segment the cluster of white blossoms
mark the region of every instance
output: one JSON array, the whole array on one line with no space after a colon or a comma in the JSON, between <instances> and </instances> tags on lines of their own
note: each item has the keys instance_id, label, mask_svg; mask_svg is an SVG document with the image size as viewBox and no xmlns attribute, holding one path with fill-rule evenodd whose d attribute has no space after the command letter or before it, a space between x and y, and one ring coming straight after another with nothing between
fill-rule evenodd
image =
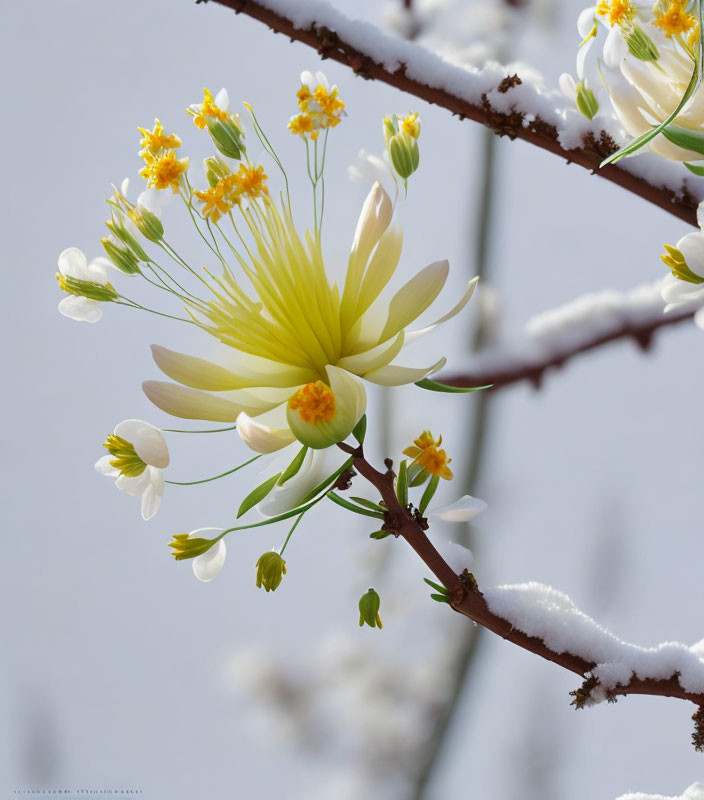
<instances>
[{"instance_id":1,"label":"cluster of white blossoms","mask_svg":"<svg viewBox=\"0 0 704 800\"><path fill-rule=\"evenodd\" d=\"M244 129L224 90L215 96L205 89L203 102L187 109L198 129L206 131L217 151L203 161L207 186L193 187L189 177L190 158L180 155L181 139L156 120L152 129L140 128L145 191L134 204L128 198L126 181L109 199L108 235L101 240L105 255L88 262L80 250L70 247L59 256L59 286L68 296L60 303L61 312L79 321L98 322L103 304L135 307L204 331L220 343L222 359L215 361L153 345L154 362L169 380L146 380L144 394L162 411L182 419L230 423L224 427L204 430L160 429L142 420L121 421L103 444L108 453L95 464L100 473L115 478L119 489L141 498L142 517L149 520L157 512L166 484L191 485L226 477L267 454L283 451L264 473L266 477L241 502L237 517L258 508L260 520L222 529L204 529L175 535L170 545L177 560L193 559L194 572L202 580L211 580L224 566L226 533L290 519L294 522L282 547L264 554L256 564L257 585L275 591L287 569L282 552L303 515L324 499L376 521L375 539L386 537L384 504L337 494L349 487L353 457L334 446L352 435L361 446L366 428L366 385L389 387L416 383L427 390L448 390L427 377L445 364L444 356L424 365L405 362L405 347L458 314L468 303L477 282L473 279L436 320L414 328L413 323L433 304L447 281L450 266L443 260L430 264L386 296L400 261L403 239L401 228L393 224L394 203L378 182L371 187L357 221L343 282L339 286L326 272L322 235L324 165L328 134L342 119L344 104L322 74L303 73L297 97L301 113L288 122L290 131L304 140L313 198L313 227L301 233L295 226L288 179L279 158L249 105L252 127L263 148L284 177L284 192L273 200L263 165L252 164L247 154ZM170 461L164 433L203 433L235 431L255 456L220 475L193 481L174 481L163 478ZM423 492L414 509L423 516L441 479L450 480L449 457L427 430L405 452L396 481L398 497L409 507L409 489ZM189 264L169 241L158 198L163 193L178 195L211 263L200 270ZM395 180L405 182L418 166L419 115L385 117L383 128ZM123 288L112 283L118 276L134 284L141 278L155 294L176 302L181 309L166 311L125 296ZM446 519L467 520L484 507L480 502L466 496L447 510Z\"/></svg>"},{"instance_id":2,"label":"cluster of white blossoms","mask_svg":"<svg viewBox=\"0 0 704 800\"><path fill-rule=\"evenodd\" d=\"M700 10L695 0L658 0L644 4L633 0L601 0L597 4L585 9L579 16L578 29L581 40L577 60L577 82L566 73L560 81L563 92L574 99L581 111L590 118L596 114L599 106L595 94L601 84L605 85L610 103L626 131L635 141L611 158L619 158L646 146L654 153L667 159L685 162L700 161L704 156L704 93L699 72L701 41ZM590 50L604 31L601 58L589 59ZM693 171L702 174L699 167L695 166Z\"/></svg>"}]
</instances>

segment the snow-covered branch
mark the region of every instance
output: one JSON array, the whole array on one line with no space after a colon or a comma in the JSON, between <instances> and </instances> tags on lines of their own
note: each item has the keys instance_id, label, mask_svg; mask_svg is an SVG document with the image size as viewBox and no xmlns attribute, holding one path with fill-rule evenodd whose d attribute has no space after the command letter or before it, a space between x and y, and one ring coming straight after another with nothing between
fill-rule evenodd
<instances>
[{"instance_id":1,"label":"snow-covered branch","mask_svg":"<svg viewBox=\"0 0 704 800\"><path fill-rule=\"evenodd\" d=\"M665 305L661 295L662 282L658 281L623 292L611 290L585 295L557 308L545 312L533 318L526 327L527 342L511 349L486 351L472 360L469 368L460 374L441 376L442 383L462 387L492 384L495 389L526 380L538 386L549 369L561 367L575 356L623 339L630 339L644 350L649 349L656 331L692 318L699 305L694 303L663 314Z\"/></svg>"},{"instance_id":2,"label":"snow-covered branch","mask_svg":"<svg viewBox=\"0 0 704 800\"><path fill-rule=\"evenodd\" d=\"M448 564L426 535L427 522L413 509L401 505L394 488L394 475L387 460L387 472L379 472L366 459L362 448L339 443L340 448L354 457L354 468L378 490L386 510L383 528L406 541L446 589L453 609L514 644L581 676L584 680L582 686L573 692L573 704L579 708L605 700L613 700L622 695L637 694L674 697L691 701L697 705L693 742L697 750L704 750L704 640L691 647L678 643L668 643L649 649L623 642L577 608L567 596L549 587L534 583L502 587L481 591L473 577L466 570L460 575Z\"/></svg>"},{"instance_id":3,"label":"snow-covered branch","mask_svg":"<svg viewBox=\"0 0 704 800\"><path fill-rule=\"evenodd\" d=\"M214 0L266 24L273 30L312 47L324 58L336 60L364 78L380 80L428 102L436 104L463 118L472 119L503 135L524 140L588 169L694 225L699 198L694 179L683 174L683 166L647 154L599 170L599 165L605 156L616 150L623 138L618 125L605 123L603 119L586 120L574 109L566 109L564 98L540 85L533 75L523 77L496 64L490 64L479 70L453 64L416 44L387 35L371 24L350 19L321 0Z\"/></svg>"}]
</instances>

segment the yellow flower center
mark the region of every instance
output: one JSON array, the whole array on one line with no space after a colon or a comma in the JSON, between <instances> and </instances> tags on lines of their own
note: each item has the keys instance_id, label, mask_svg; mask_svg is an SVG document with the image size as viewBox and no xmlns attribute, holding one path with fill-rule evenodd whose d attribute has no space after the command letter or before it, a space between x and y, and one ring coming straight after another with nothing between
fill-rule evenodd
<instances>
[{"instance_id":1,"label":"yellow flower center","mask_svg":"<svg viewBox=\"0 0 704 800\"><path fill-rule=\"evenodd\" d=\"M685 0L671 0L665 9L659 7L654 10L655 18L654 24L662 30L669 37L689 32L697 23L695 17L687 12L686 8L687 4Z\"/></svg>"},{"instance_id":2,"label":"yellow flower center","mask_svg":"<svg viewBox=\"0 0 704 800\"><path fill-rule=\"evenodd\" d=\"M154 129L150 131L144 128L138 128L143 137L140 141L140 145L143 149L140 155L147 153L157 154L160 150L178 149L182 143L178 136L174 134L166 135L162 124L157 118L154 123Z\"/></svg>"},{"instance_id":3,"label":"yellow flower center","mask_svg":"<svg viewBox=\"0 0 704 800\"><path fill-rule=\"evenodd\" d=\"M204 88L204 99L199 111L192 111L188 108L188 113L191 113L194 118L194 124L200 129L206 128L209 118L225 122L229 119L230 115L226 110L220 108L215 102L212 93L206 88ZM197 106L191 108L197 109Z\"/></svg>"},{"instance_id":4,"label":"yellow flower center","mask_svg":"<svg viewBox=\"0 0 704 800\"><path fill-rule=\"evenodd\" d=\"M402 130L415 139L419 138L420 130L420 124L418 121L418 113L414 113L403 119L400 126Z\"/></svg>"},{"instance_id":5,"label":"yellow flower center","mask_svg":"<svg viewBox=\"0 0 704 800\"><path fill-rule=\"evenodd\" d=\"M321 381L315 381L300 388L288 401L289 408L297 411L304 422L314 424L323 421L328 422L335 416L336 410L335 396L330 387Z\"/></svg>"},{"instance_id":6,"label":"yellow flower center","mask_svg":"<svg viewBox=\"0 0 704 800\"><path fill-rule=\"evenodd\" d=\"M294 134L304 136L309 135L311 140L317 140L321 130L338 126L346 105L340 100L338 90L335 85L329 92L323 85L319 85L312 93L307 85L302 85L296 95L301 113L291 118L287 128Z\"/></svg>"},{"instance_id":7,"label":"yellow flower center","mask_svg":"<svg viewBox=\"0 0 704 800\"><path fill-rule=\"evenodd\" d=\"M137 477L145 471L147 465L137 454L133 445L126 440L111 433L103 445L111 455L116 457L110 461L111 466L119 470L121 475L128 477Z\"/></svg>"},{"instance_id":8,"label":"yellow flower center","mask_svg":"<svg viewBox=\"0 0 704 800\"><path fill-rule=\"evenodd\" d=\"M234 175L234 180L240 191L244 194L251 198L255 198L263 194L268 194L268 189L266 185L266 181L268 177L265 173L262 166L252 167L240 163L239 171Z\"/></svg>"},{"instance_id":9,"label":"yellow flower center","mask_svg":"<svg viewBox=\"0 0 704 800\"><path fill-rule=\"evenodd\" d=\"M432 444L423 450L416 460L417 464L427 470L430 474L438 476L447 480L452 479L453 474L448 465L452 460L448 458L445 449L440 450Z\"/></svg>"},{"instance_id":10,"label":"yellow flower center","mask_svg":"<svg viewBox=\"0 0 704 800\"><path fill-rule=\"evenodd\" d=\"M608 23L610 27L616 24L623 26L632 22L635 16L635 8L630 0L601 0L597 6L596 12L598 15L607 17Z\"/></svg>"},{"instance_id":11,"label":"yellow flower center","mask_svg":"<svg viewBox=\"0 0 704 800\"><path fill-rule=\"evenodd\" d=\"M178 193L181 175L188 169L188 158L178 159L174 151L170 150L157 158L145 156L145 167L140 173L148 182L148 186L161 190L171 187L174 193Z\"/></svg>"}]
</instances>

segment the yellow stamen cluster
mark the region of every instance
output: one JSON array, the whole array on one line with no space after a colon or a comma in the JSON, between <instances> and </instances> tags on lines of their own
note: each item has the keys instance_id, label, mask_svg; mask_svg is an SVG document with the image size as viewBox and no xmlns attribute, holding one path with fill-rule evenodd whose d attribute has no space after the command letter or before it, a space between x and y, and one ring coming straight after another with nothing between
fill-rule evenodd
<instances>
[{"instance_id":1,"label":"yellow stamen cluster","mask_svg":"<svg viewBox=\"0 0 704 800\"><path fill-rule=\"evenodd\" d=\"M417 140L420 134L421 127L418 113L413 113L405 118L399 120L399 126L401 130Z\"/></svg>"},{"instance_id":2,"label":"yellow stamen cluster","mask_svg":"<svg viewBox=\"0 0 704 800\"><path fill-rule=\"evenodd\" d=\"M687 11L688 4L687 0L671 0L665 8L660 3L654 10L655 20L654 25L660 28L668 38L688 32L697 25L697 21L695 17Z\"/></svg>"},{"instance_id":3,"label":"yellow stamen cluster","mask_svg":"<svg viewBox=\"0 0 704 800\"><path fill-rule=\"evenodd\" d=\"M636 13L633 3L628 0L600 0L596 8L597 15L605 17L610 27L617 24L623 27L627 26L633 22Z\"/></svg>"},{"instance_id":4,"label":"yellow stamen cluster","mask_svg":"<svg viewBox=\"0 0 704 800\"><path fill-rule=\"evenodd\" d=\"M442 442L442 435L435 441L430 431L426 430L415 440L413 445L405 449L403 453L413 459L413 463L419 465L431 474L450 481L454 475L448 465L451 461L444 449L439 449Z\"/></svg>"},{"instance_id":5,"label":"yellow stamen cluster","mask_svg":"<svg viewBox=\"0 0 704 800\"><path fill-rule=\"evenodd\" d=\"M203 103L199 106L192 106L186 110L194 119L194 124L201 130L206 128L209 120L216 120L222 122L226 122L231 116L227 110L221 108L217 105L211 92L205 87Z\"/></svg>"},{"instance_id":6,"label":"yellow stamen cluster","mask_svg":"<svg viewBox=\"0 0 704 800\"><path fill-rule=\"evenodd\" d=\"M319 85L312 93L308 86L303 84L297 93L298 105L301 113L291 118L288 124L288 128L293 134L300 135L304 137L309 136L311 140L316 140L322 130L335 127L339 124L344 113L345 105L340 99L337 86L333 86L329 92L323 85Z\"/></svg>"},{"instance_id":7,"label":"yellow stamen cluster","mask_svg":"<svg viewBox=\"0 0 704 800\"><path fill-rule=\"evenodd\" d=\"M153 130L149 130L141 127L138 128L143 137L140 141L140 145L143 149L140 151L139 155L144 158L147 153L153 155L165 150L178 149L182 144L180 138L175 134L165 134L162 123L155 118Z\"/></svg>"},{"instance_id":8,"label":"yellow stamen cluster","mask_svg":"<svg viewBox=\"0 0 704 800\"><path fill-rule=\"evenodd\" d=\"M146 164L139 174L147 180L148 186L160 190L171 188L174 193L178 193L180 187L182 175L188 170L189 158L178 159L175 151L181 146L181 140L174 134L167 135L158 119L155 119L154 127L151 132L143 128L138 128L143 135L140 144L143 148L139 154Z\"/></svg>"},{"instance_id":9,"label":"yellow stamen cluster","mask_svg":"<svg viewBox=\"0 0 704 800\"><path fill-rule=\"evenodd\" d=\"M321 421L329 421L335 416L336 408L335 396L330 387L321 381L315 381L304 386L294 393L288 402L289 408L298 412L302 420L307 423L315 424Z\"/></svg>"},{"instance_id":10,"label":"yellow stamen cluster","mask_svg":"<svg viewBox=\"0 0 704 800\"><path fill-rule=\"evenodd\" d=\"M268 194L268 188L266 184L268 176L264 173L262 165L257 167L240 164L238 172L227 175L206 191L194 190L194 195L203 205L201 212L204 217L215 223L220 219L222 215L227 213L245 197L252 199Z\"/></svg>"},{"instance_id":11,"label":"yellow stamen cluster","mask_svg":"<svg viewBox=\"0 0 704 800\"><path fill-rule=\"evenodd\" d=\"M110 465L119 470L121 475L127 477L137 477L145 471L147 465L137 454L133 445L123 438L113 434L109 434L103 446L116 458L110 461Z\"/></svg>"}]
</instances>

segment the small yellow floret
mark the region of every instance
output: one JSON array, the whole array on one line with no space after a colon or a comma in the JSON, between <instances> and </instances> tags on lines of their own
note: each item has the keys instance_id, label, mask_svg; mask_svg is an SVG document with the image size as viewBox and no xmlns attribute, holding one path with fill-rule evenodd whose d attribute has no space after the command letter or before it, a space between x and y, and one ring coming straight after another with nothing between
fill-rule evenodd
<instances>
[{"instance_id":1,"label":"small yellow floret","mask_svg":"<svg viewBox=\"0 0 704 800\"><path fill-rule=\"evenodd\" d=\"M635 9L631 0L601 0L596 7L596 13L600 16L606 17L610 27L617 24L623 27L631 23L635 16Z\"/></svg>"},{"instance_id":2,"label":"small yellow floret","mask_svg":"<svg viewBox=\"0 0 704 800\"><path fill-rule=\"evenodd\" d=\"M335 416L336 410L335 396L331 389L322 381L315 381L304 386L294 393L288 402L289 408L297 411L303 421L307 423L316 424L321 421L328 422Z\"/></svg>"},{"instance_id":3,"label":"small yellow floret","mask_svg":"<svg viewBox=\"0 0 704 800\"><path fill-rule=\"evenodd\" d=\"M322 130L336 127L344 114L345 104L339 97L338 89L335 85L329 90L320 83L313 92L307 85L303 84L296 94L299 108L301 113L291 118L288 124L288 129L294 134L316 140Z\"/></svg>"},{"instance_id":4,"label":"small yellow floret","mask_svg":"<svg viewBox=\"0 0 704 800\"><path fill-rule=\"evenodd\" d=\"M187 112L194 117L194 124L200 129L206 128L209 118L224 122L228 120L230 116L227 110L221 108L217 105L211 92L206 88L204 88L204 99L199 109L197 106L187 109Z\"/></svg>"},{"instance_id":5,"label":"small yellow floret","mask_svg":"<svg viewBox=\"0 0 704 800\"><path fill-rule=\"evenodd\" d=\"M199 201L203 203L203 207L201 210L202 216L215 223L234 206L236 201L228 190L224 179L213 187L205 191L194 190L194 194Z\"/></svg>"},{"instance_id":6,"label":"small yellow floret","mask_svg":"<svg viewBox=\"0 0 704 800\"><path fill-rule=\"evenodd\" d=\"M170 150L180 148L182 143L179 137L174 134L170 134L166 135L162 124L158 119L154 119L154 128L150 131L144 128L138 128L143 137L140 141L140 146L143 148L139 155L143 157L149 153L155 155L159 153L163 150Z\"/></svg>"},{"instance_id":7,"label":"small yellow floret","mask_svg":"<svg viewBox=\"0 0 704 800\"><path fill-rule=\"evenodd\" d=\"M671 0L665 9L659 7L654 10L655 18L654 25L658 27L669 37L689 32L697 23L696 18L685 9L687 5L686 0Z\"/></svg>"},{"instance_id":8,"label":"small yellow floret","mask_svg":"<svg viewBox=\"0 0 704 800\"><path fill-rule=\"evenodd\" d=\"M288 124L288 128L293 134L305 136L305 134L313 132L314 126L313 118L308 114L302 113L291 118Z\"/></svg>"},{"instance_id":9,"label":"small yellow floret","mask_svg":"<svg viewBox=\"0 0 704 800\"><path fill-rule=\"evenodd\" d=\"M262 166L248 166L241 163L238 172L234 174L233 179L240 192L251 199L254 199L262 195L268 195L269 191L266 182L268 176L265 174Z\"/></svg>"},{"instance_id":10,"label":"small yellow floret","mask_svg":"<svg viewBox=\"0 0 704 800\"><path fill-rule=\"evenodd\" d=\"M420 123L418 119L419 115L418 113L413 113L401 121L400 125L400 129L415 139L418 139L420 132Z\"/></svg>"},{"instance_id":11,"label":"small yellow floret","mask_svg":"<svg viewBox=\"0 0 704 800\"><path fill-rule=\"evenodd\" d=\"M145 155L145 166L139 174L148 181L148 186L160 190L171 188L174 193L178 193L182 175L188 170L189 158L178 159L173 150L169 150L165 153L157 157Z\"/></svg>"},{"instance_id":12,"label":"small yellow floret","mask_svg":"<svg viewBox=\"0 0 704 800\"><path fill-rule=\"evenodd\" d=\"M442 442L442 435L436 441L429 430L425 430L414 442L413 446L406 448L403 453L413 459L413 463L422 467L430 474L449 480L453 479L453 474L448 465L452 461L447 456L446 451L438 448Z\"/></svg>"}]
</instances>

